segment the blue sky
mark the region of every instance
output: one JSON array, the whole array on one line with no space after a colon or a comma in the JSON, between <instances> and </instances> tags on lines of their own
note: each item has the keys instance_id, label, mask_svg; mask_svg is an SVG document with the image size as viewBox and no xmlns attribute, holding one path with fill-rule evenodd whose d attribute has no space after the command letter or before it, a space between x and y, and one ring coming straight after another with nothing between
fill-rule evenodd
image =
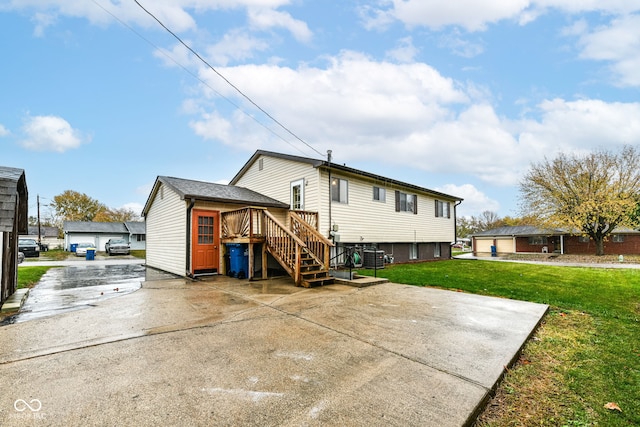
<instances>
[{"instance_id":1,"label":"blue sky","mask_svg":"<svg viewBox=\"0 0 640 427\"><path fill-rule=\"evenodd\" d=\"M0 165L25 169L30 196L30 214L34 216L36 194L43 205L66 189L82 192L112 208L128 207L140 211L158 174L223 183L228 182L258 148L323 159L330 149L336 162L464 198L458 214L470 217L488 209L502 216L518 216L518 183L530 164L563 153L579 153L601 148L617 151L624 144L640 146L640 0L460 0L456 1L416 0L341 1L335 0L138 0L141 4L247 96L296 135L289 134L243 98L131 0L0 0L0 48L4 56L0 73Z\"/></svg>"}]
</instances>

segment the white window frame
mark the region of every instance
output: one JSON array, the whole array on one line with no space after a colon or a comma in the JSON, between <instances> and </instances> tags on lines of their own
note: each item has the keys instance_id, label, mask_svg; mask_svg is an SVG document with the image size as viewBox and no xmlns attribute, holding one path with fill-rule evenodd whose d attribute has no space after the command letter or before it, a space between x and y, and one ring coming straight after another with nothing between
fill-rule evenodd
<instances>
[{"instance_id":1,"label":"white window frame","mask_svg":"<svg viewBox=\"0 0 640 427\"><path fill-rule=\"evenodd\" d=\"M304 197L304 193L305 183L304 178L294 181L292 181L290 185L290 206L291 210L304 210L305 201ZM300 187L300 195L299 206L297 206L295 198L294 193L296 187Z\"/></svg>"},{"instance_id":2,"label":"white window frame","mask_svg":"<svg viewBox=\"0 0 640 427\"><path fill-rule=\"evenodd\" d=\"M331 198L332 202L344 204L348 204L348 182L346 179L335 177L333 177L331 184ZM337 194L336 192L336 187L337 189ZM337 195L337 200L335 197Z\"/></svg>"},{"instance_id":3,"label":"white window frame","mask_svg":"<svg viewBox=\"0 0 640 427\"><path fill-rule=\"evenodd\" d=\"M373 187L373 200L377 202L384 203L386 203L386 189L382 187L374 186Z\"/></svg>"}]
</instances>

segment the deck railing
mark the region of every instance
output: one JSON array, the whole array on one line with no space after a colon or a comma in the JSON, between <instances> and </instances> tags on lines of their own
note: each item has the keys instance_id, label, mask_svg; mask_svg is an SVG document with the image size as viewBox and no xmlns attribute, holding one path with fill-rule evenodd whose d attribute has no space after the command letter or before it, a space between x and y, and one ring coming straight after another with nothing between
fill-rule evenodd
<instances>
[{"instance_id":1,"label":"deck railing","mask_svg":"<svg viewBox=\"0 0 640 427\"><path fill-rule=\"evenodd\" d=\"M265 226L267 247L271 253L281 264L294 279L295 283L299 285L302 281L301 270L301 255L303 250L306 246L304 242L289 230L275 218L272 214L265 210L264 213L264 224Z\"/></svg>"},{"instance_id":2,"label":"deck railing","mask_svg":"<svg viewBox=\"0 0 640 427\"><path fill-rule=\"evenodd\" d=\"M317 229L312 227L312 224L305 218L314 218L317 225L317 215L309 215L301 216L299 211L290 211L289 214L291 231L303 241L308 249L309 253L315 258L317 262L321 264L327 269L329 268L330 254L330 248L334 246L332 242L321 234Z\"/></svg>"},{"instance_id":3,"label":"deck railing","mask_svg":"<svg viewBox=\"0 0 640 427\"><path fill-rule=\"evenodd\" d=\"M223 212L221 221L222 225L222 239L246 238L264 237L263 220L265 210L267 209L258 207L247 207L238 210Z\"/></svg>"},{"instance_id":4,"label":"deck railing","mask_svg":"<svg viewBox=\"0 0 640 427\"><path fill-rule=\"evenodd\" d=\"M311 211L295 210L296 211L291 211L297 214L301 219L317 230L319 230L319 228L318 213L316 212Z\"/></svg>"}]
</instances>

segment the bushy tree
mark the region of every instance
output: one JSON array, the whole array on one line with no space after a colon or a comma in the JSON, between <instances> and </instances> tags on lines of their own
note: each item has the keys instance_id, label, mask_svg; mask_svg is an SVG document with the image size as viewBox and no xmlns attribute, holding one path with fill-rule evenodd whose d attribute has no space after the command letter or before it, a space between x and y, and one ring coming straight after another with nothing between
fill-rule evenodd
<instances>
[{"instance_id":1,"label":"bushy tree","mask_svg":"<svg viewBox=\"0 0 640 427\"><path fill-rule=\"evenodd\" d=\"M108 210L105 205L83 193L81 193L71 190L67 190L61 194L53 197L53 201L50 203L50 207L55 211L56 217L63 221L92 221L100 212Z\"/></svg>"},{"instance_id":2,"label":"bushy tree","mask_svg":"<svg viewBox=\"0 0 640 427\"><path fill-rule=\"evenodd\" d=\"M588 236L595 241L597 255L604 255L604 243L608 235L617 227L637 227L638 219L635 214L640 196L640 155L636 149L630 146L625 146L617 153L601 150L584 155L571 154L561 154L554 159L532 164L528 172L520 183L522 213L538 218L539 223L553 227L565 228L574 233Z\"/></svg>"}]
</instances>

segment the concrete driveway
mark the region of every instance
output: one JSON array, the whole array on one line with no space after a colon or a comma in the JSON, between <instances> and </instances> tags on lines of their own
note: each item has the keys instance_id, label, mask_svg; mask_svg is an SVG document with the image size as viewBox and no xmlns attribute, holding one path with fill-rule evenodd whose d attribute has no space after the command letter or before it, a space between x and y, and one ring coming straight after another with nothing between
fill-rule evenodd
<instances>
[{"instance_id":1,"label":"concrete driveway","mask_svg":"<svg viewBox=\"0 0 640 427\"><path fill-rule=\"evenodd\" d=\"M338 285L308 289L294 287L289 279L251 282L216 276L207 281L193 282L183 279L148 280L135 292L97 302L90 308L0 327L0 375L3 391L0 395L2 425L43 425L64 426L109 425L324 426L328 425L383 426L458 426L470 423L490 392L548 308L544 305L389 283L363 288Z\"/></svg>"}]
</instances>

